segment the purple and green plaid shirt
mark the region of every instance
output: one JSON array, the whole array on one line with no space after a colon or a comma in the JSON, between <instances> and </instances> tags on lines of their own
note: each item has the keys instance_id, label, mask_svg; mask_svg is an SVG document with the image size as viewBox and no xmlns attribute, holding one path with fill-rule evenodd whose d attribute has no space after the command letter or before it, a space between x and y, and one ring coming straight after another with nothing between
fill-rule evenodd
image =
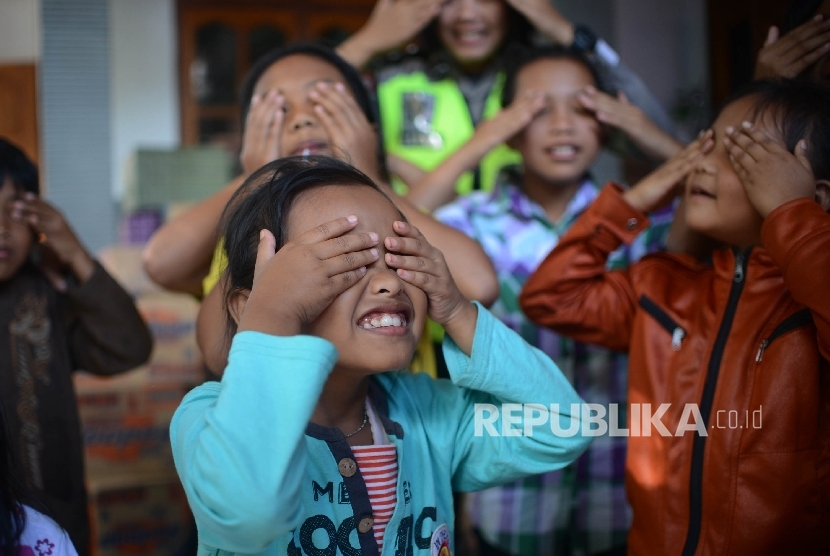
<instances>
[{"instance_id":1,"label":"purple and green plaid shirt","mask_svg":"<svg viewBox=\"0 0 830 556\"><path fill-rule=\"evenodd\" d=\"M586 180L571 199L559 222L551 223L541 206L525 196L519 186L519 173L506 171L492 192L474 192L435 211L436 219L464 232L479 242L494 264L500 283L500 297L490 310L526 340L552 357L585 401L604 405L617 404L620 427L626 422L627 357L621 353L567 339L532 323L522 313L518 300L523 285L562 236L598 195L599 187L590 179ZM624 545L631 520L631 512L626 500L624 482L626 438L606 435L596 438L580 458L564 469L467 495L467 509L473 522L487 542L513 555L591 554ZM663 249L673 211L666 210L650 216L653 224L629 246L623 246L609 257L609 268L625 267L648 253Z\"/></svg>"}]
</instances>

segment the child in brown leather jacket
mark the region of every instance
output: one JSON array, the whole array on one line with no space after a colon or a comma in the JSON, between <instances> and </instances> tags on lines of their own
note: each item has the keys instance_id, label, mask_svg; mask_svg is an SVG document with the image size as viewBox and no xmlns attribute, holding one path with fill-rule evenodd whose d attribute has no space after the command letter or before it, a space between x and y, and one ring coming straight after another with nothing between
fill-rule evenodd
<instances>
[{"instance_id":1,"label":"child in brown leather jacket","mask_svg":"<svg viewBox=\"0 0 830 556\"><path fill-rule=\"evenodd\" d=\"M635 515L628 545L633 554L747 554L770 553L828 554L830 539L825 533L830 517L830 299L825 290L830 281L830 136L830 93L820 86L793 82L758 82L728 102L709 132L627 192L609 185L525 284L520 304L532 320L578 339L630 352L627 491ZM606 256L649 224L646 213L672 198L678 186L683 190L687 227L725 244L704 264L687 255L666 253L648 256L624 271L605 271Z\"/></svg>"}]
</instances>

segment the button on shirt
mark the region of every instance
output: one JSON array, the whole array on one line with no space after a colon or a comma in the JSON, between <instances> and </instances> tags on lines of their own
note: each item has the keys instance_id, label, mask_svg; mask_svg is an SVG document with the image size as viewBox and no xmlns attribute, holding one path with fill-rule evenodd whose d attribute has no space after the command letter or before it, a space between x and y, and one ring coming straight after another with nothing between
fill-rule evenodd
<instances>
[{"instance_id":1,"label":"button on shirt","mask_svg":"<svg viewBox=\"0 0 830 556\"><path fill-rule=\"evenodd\" d=\"M616 403L619 427L626 427L627 356L600 347L572 341L531 323L522 313L518 300L523 285L560 238L598 195L599 187L587 178L570 201L558 223L551 223L542 207L527 197L518 186L521 177L515 170L504 173L492 193L476 192L458 199L435 212L436 218L477 240L494 263L500 283L500 296L490 311L533 345L551 356L585 401L609 406ZM573 464L561 470L472 494L468 498L468 508L472 521L488 542L512 554L588 554L624 544L631 518L625 495L624 476L626 438L606 435L595 438L584 454ZM663 248L672 216L671 209L652 215L652 225L629 246L623 246L609 258L609 268L624 267L646 254Z\"/></svg>"}]
</instances>

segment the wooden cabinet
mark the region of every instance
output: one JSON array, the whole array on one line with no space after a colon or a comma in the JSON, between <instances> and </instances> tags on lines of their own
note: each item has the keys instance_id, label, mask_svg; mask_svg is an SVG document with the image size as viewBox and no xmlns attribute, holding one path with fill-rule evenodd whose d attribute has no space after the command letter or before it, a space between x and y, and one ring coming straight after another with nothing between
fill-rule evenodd
<instances>
[{"instance_id":1,"label":"wooden cabinet","mask_svg":"<svg viewBox=\"0 0 830 556\"><path fill-rule=\"evenodd\" d=\"M5 64L0 66L0 135L18 146L21 150L37 164L39 159L36 81L36 68L34 64Z\"/></svg>"},{"instance_id":2,"label":"wooden cabinet","mask_svg":"<svg viewBox=\"0 0 830 556\"><path fill-rule=\"evenodd\" d=\"M770 25L782 25L788 3L780 0L708 0L712 101L712 105L717 109L734 92L752 81L757 55L764 43Z\"/></svg>"},{"instance_id":3,"label":"wooden cabinet","mask_svg":"<svg viewBox=\"0 0 830 556\"><path fill-rule=\"evenodd\" d=\"M222 144L235 153L240 149L240 130L239 89L250 67L259 57L273 48L299 41L306 41L335 46L363 25L369 15L375 0L178 0L179 58L179 73L182 141L183 145Z\"/></svg>"}]
</instances>

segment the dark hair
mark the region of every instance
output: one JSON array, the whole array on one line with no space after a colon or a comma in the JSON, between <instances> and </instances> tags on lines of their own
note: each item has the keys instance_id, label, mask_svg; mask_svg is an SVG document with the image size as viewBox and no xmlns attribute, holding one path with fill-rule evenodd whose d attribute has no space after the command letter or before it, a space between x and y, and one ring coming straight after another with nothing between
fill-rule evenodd
<instances>
[{"instance_id":1,"label":"dark hair","mask_svg":"<svg viewBox=\"0 0 830 556\"><path fill-rule=\"evenodd\" d=\"M605 92L609 92L603 83L595 66L583 53L572 48L558 45L548 45L519 50L514 50L505 71L505 81L502 92L501 102L503 107L507 107L514 100L515 94L516 82L518 75L523 68L539 60L569 60L582 65L590 72L598 89Z\"/></svg>"},{"instance_id":2,"label":"dark hair","mask_svg":"<svg viewBox=\"0 0 830 556\"><path fill-rule=\"evenodd\" d=\"M259 234L262 229L268 229L274 234L278 250L286 243L288 218L294 202L300 194L317 187L333 185L356 185L369 187L386 196L369 177L347 163L326 156L286 157L268 163L252 174L234 194L223 213L224 245L228 260L226 275L227 282L225 308L234 293L251 289L259 240ZM233 319L227 314L228 334L233 335L236 329Z\"/></svg>"},{"instance_id":3,"label":"dark hair","mask_svg":"<svg viewBox=\"0 0 830 556\"><path fill-rule=\"evenodd\" d=\"M0 187L8 178L16 188L39 195L39 185L38 170L34 164L21 149L4 138L0 137Z\"/></svg>"},{"instance_id":4,"label":"dark hair","mask_svg":"<svg viewBox=\"0 0 830 556\"><path fill-rule=\"evenodd\" d=\"M816 13L823 0L792 0L788 6L783 22L780 28L780 35L782 36L787 33L810 20Z\"/></svg>"},{"instance_id":5,"label":"dark hair","mask_svg":"<svg viewBox=\"0 0 830 556\"><path fill-rule=\"evenodd\" d=\"M827 86L810 82L795 80L771 81L755 81L739 91L725 102L723 107L742 98L752 96L756 97L752 118L756 119L763 114L768 114L772 117L778 132L782 138L788 151L792 153L800 139L807 140L807 156L816 179L830 179L830 159L827 155L830 151L830 90Z\"/></svg>"},{"instance_id":6,"label":"dark hair","mask_svg":"<svg viewBox=\"0 0 830 556\"><path fill-rule=\"evenodd\" d=\"M5 413L1 397L0 400L0 553L9 555L17 554L20 538L25 528L26 516L21 504L24 499L25 490L16 474L11 449L11 443Z\"/></svg>"},{"instance_id":7,"label":"dark hair","mask_svg":"<svg viewBox=\"0 0 830 556\"><path fill-rule=\"evenodd\" d=\"M507 29L502 43L494 54L494 58L506 52L511 48L518 46L523 47L528 47L532 45L536 27L520 12L504 0L498 0L505 4L507 21ZM435 17L423 30L420 35L420 45L423 55L429 57L446 49L440 39L439 28L439 18Z\"/></svg>"},{"instance_id":8,"label":"dark hair","mask_svg":"<svg viewBox=\"0 0 830 556\"><path fill-rule=\"evenodd\" d=\"M351 91L358 105L370 124L374 125L377 131L378 141L376 152L379 173L382 179L388 179L388 172L383 144L382 132L379 120L377 104L367 89L359 72L332 49L320 45L307 43L309 44L296 44L272 50L259 58L249 71L243 83L241 91L241 128L244 132L245 123L257 82L270 67L281 59L294 55L305 55L321 59L335 67L342 76L345 84Z\"/></svg>"}]
</instances>

